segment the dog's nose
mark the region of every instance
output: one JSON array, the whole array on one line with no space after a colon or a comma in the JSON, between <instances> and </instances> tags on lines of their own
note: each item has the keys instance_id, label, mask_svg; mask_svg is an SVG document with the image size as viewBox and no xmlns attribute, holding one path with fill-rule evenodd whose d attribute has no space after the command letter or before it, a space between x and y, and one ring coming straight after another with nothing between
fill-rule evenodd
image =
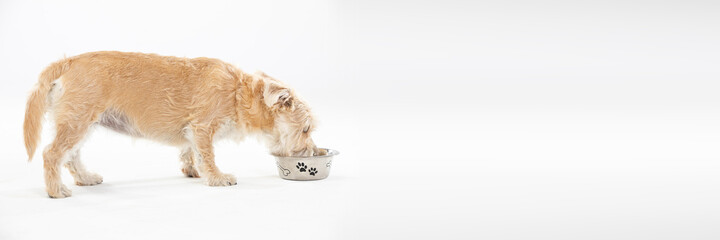
<instances>
[{"instance_id":1,"label":"dog's nose","mask_svg":"<svg viewBox=\"0 0 720 240\"><path fill-rule=\"evenodd\" d=\"M314 154L311 148L305 148L299 151L295 151L290 154L290 156L315 156L312 154Z\"/></svg>"}]
</instances>

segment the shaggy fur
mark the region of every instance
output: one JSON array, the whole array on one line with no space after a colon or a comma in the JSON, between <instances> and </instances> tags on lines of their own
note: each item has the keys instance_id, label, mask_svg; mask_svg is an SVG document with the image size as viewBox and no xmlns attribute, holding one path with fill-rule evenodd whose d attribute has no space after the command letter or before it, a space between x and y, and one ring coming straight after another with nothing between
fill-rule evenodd
<instances>
[{"instance_id":1,"label":"shaggy fur","mask_svg":"<svg viewBox=\"0 0 720 240\"><path fill-rule=\"evenodd\" d=\"M319 153L310 135L315 125L309 107L281 82L263 73L247 74L231 65L216 59L206 58L196 58L192 59L160 56L152 54L113 52L93 52L61 60L50 65L41 74L35 90L31 94L27 103L24 127L25 147L31 161L40 137L42 119L46 112L50 112L56 128L56 137L43 153L46 189L50 197L61 198L71 196L71 191L60 182L60 165L66 165L78 185L94 185L102 182L102 177L86 170L80 161L78 149L92 126L99 125L129 136L149 139L178 147L181 151L182 172L189 177L205 177L209 186L225 186L237 184L235 177L221 172L214 163L213 141L225 137L243 137L254 133L266 141L272 154L284 156L308 156Z\"/></svg>"}]
</instances>

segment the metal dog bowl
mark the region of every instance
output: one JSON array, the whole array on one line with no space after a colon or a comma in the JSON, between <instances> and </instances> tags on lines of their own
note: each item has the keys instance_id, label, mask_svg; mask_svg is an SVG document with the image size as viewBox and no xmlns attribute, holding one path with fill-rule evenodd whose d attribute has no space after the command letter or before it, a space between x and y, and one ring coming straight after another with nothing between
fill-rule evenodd
<instances>
[{"instance_id":1,"label":"metal dog bowl","mask_svg":"<svg viewBox=\"0 0 720 240\"><path fill-rule=\"evenodd\" d=\"M281 178L288 180L320 180L328 177L332 162L334 156L339 154L339 152L335 150L321 148L321 152L325 152L324 155L301 157L283 157L275 156L279 174Z\"/></svg>"}]
</instances>

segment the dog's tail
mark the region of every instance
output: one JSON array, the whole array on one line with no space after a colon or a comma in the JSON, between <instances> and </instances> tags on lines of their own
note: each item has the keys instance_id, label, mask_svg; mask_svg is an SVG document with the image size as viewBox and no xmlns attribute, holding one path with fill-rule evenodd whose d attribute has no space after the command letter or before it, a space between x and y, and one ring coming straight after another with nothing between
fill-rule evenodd
<instances>
[{"instance_id":1,"label":"dog's tail","mask_svg":"<svg viewBox=\"0 0 720 240\"><path fill-rule=\"evenodd\" d=\"M31 161L35 152L39 140L42 127L42 122L48 102L47 98L49 93L53 86L53 81L57 79L70 68L70 59L64 59L53 63L46 68L41 74L38 81L27 102L23 129L24 131L24 140L26 149L28 156L28 161Z\"/></svg>"}]
</instances>

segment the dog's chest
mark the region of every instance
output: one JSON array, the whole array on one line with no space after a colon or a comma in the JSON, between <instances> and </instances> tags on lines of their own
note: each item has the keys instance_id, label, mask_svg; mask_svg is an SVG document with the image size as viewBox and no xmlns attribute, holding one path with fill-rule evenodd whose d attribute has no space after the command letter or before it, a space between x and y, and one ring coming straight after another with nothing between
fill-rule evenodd
<instances>
[{"instance_id":1,"label":"dog's chest","mask_svg":"<svg viewBox=\"0 0 720 240\"><path fill-rule=\"evenodd\" d=\"M238 141L238 142L243 140L246 134L242 131L237 128L237 124L231 120L227 120L220 126L215 134L214 139L216 140L229 139L234 141Z\"/></svg>"}]
</instances>

